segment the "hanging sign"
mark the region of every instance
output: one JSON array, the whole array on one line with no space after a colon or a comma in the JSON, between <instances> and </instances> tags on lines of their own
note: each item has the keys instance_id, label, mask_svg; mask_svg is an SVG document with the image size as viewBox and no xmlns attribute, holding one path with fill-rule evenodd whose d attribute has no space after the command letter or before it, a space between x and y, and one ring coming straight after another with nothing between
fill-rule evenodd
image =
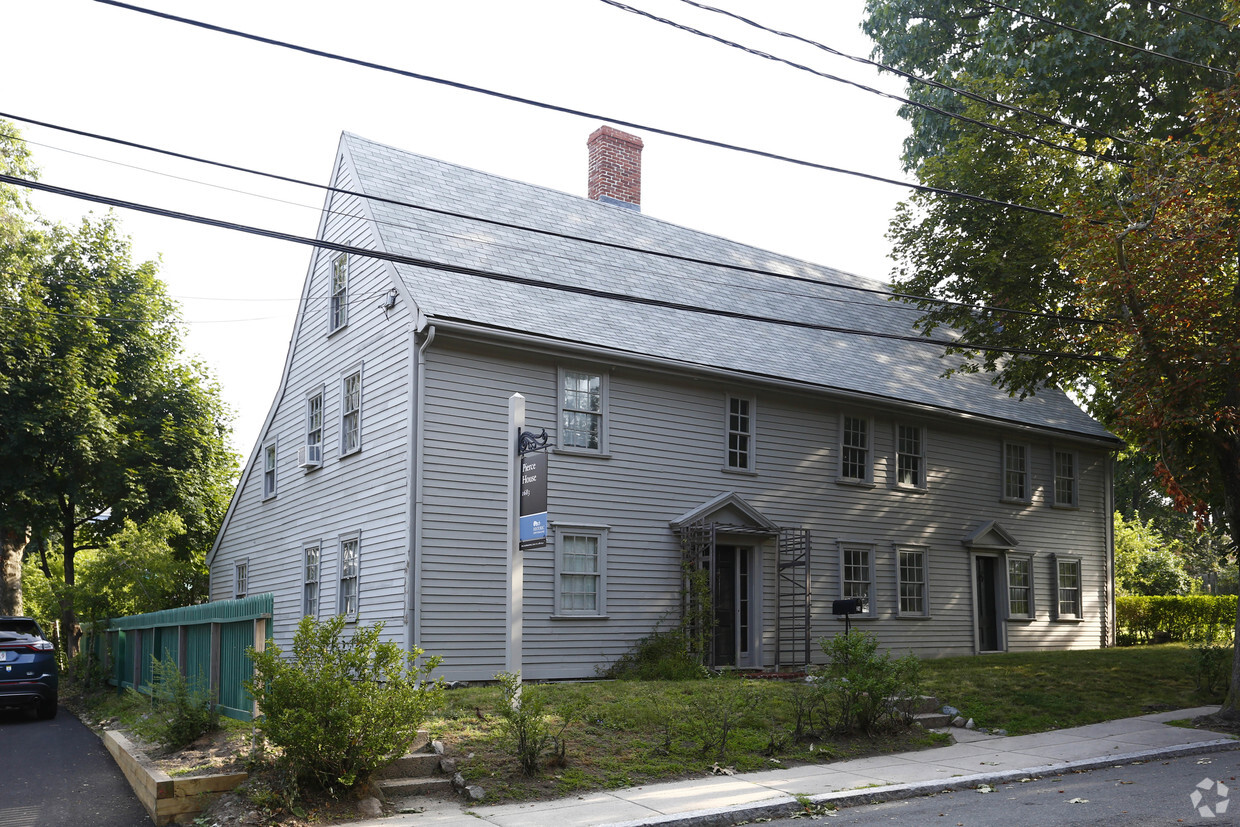
<instances>
[{"instance_id":1,"label":"hanging sign","mask_svg":"<svg viewBox=\"0 0 1240 827\"><path fill-rule=\"evenodd\" d=\"M518 456L520 520L519 549L525 550L543 547L547 544L548 519L547 510L547 453L540 451L536 451Z\"/></svg>"}]
</instances>

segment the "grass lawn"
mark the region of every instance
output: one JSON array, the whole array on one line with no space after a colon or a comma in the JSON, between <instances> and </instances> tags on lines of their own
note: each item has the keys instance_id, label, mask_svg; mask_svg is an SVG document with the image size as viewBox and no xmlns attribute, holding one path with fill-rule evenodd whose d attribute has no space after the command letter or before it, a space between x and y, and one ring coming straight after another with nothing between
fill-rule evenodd
<instances>
[{"instance_id":1,"label":"grass lawn","mask_svg":"<svg viewBox=\"0 0 1240 827\"><path fill-rule=\"evenodd\" d=\"M501 698L497 687L470 687L448 691L444 710L427 725L453 756L474 755L461 766L466 779L483 787L489 801L515 801L576 794L586 791L701 776L715 765L749 771L930 747L947 742L945 737L919 731L900 734L792 738L796 715L795 694L806 689L804 682L718 679L674 682L593 682L526 685L526 699L545 704L553 734L558 733L566 745L563 760L552 759L538 776L523 776L513 753L501 743L498 708ZM1085 724L1163 709L1206 705L1212 701L1196 694L1193 653L1187 645L1171 644L1088 651L990 655L924 661L926 692L959 709L979 725L1019 734ZM719 749L721 727L731 725L726 747Z\"/></svg>"}]
</instances>

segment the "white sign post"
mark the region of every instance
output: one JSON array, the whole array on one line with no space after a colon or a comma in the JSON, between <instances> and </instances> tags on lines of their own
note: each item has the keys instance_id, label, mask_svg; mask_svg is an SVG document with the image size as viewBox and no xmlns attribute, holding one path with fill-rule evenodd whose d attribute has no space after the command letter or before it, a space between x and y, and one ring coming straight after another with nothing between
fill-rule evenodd
<instances>
[{"instance_id":1,"label":"white sign post","mask_svg":"<svg viewBox=\"0 0 1240 827\"><path fill-rule=\"evenodd\" d=\"M506 651L506 672L520 677L522 658L523 568L523 553L520 547L519 507L521 458L518 452L519 435L525 424L525 399L520 393L514 393L509 400L508 471L508 513L509 535L508 574L508 631ZM514 705L519 703L519 693L514 699Z\"/></svg>"}]
</instances>

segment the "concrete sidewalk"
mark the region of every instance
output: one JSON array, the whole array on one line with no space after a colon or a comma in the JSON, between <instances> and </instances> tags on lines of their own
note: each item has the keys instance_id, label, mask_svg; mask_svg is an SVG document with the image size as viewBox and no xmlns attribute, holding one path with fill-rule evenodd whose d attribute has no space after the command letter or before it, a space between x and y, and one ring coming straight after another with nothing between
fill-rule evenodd
<instances>
[{"instance_id":1,"label":"concrete sidewalk","mask_svg":"<svg viewBox=\"0 0 1240 827\"><path fill-rule=\"evenodd\" d=\"M1240 740L1226 734L1166 725L1167 721L1189 719L1217 711L1217 707L1203 707L1155 714L1024 736L997 736L959 729L950 730L958 742L945 747L824 764L650 785L557 800L490 806L428 800L425 812L350 823L358 827L402 827L406 825L434 825L440 827L491 824L503 827L576 827L662 825L727 825L756 818L786 816L798 810L797 796L840 806L917 796L949 789L961 789L1031 777L1195 753L1240 749Z\"/></svg>"}]
</instances>

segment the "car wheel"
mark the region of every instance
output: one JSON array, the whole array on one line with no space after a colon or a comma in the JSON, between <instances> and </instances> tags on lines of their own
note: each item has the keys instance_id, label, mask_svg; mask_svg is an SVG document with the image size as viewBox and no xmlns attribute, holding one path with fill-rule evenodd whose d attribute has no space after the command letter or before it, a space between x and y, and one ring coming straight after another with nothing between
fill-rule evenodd
<instances>
[{"instance_id":1,"label":"car wheel","mask_svg":"<svg viewBox=\"0 0 1240 827\"><path fill-rule=\"evenodd\" d=\"M48 701L39 703L37 707L37 717L42 720L49 720L56 717L58 710L58 698L54 697Z\"/></svg>"}]
</instances>

